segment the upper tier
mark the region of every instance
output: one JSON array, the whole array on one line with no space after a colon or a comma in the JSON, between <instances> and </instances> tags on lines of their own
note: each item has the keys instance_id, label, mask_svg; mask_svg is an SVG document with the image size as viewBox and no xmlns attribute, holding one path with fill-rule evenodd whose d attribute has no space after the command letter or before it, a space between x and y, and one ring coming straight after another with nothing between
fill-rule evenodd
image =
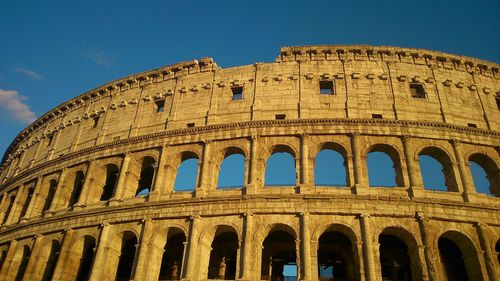
<instances>
[{"instance_id":1,"label":"upper tier","mask_svg":"<svg viewBox=\"0 0 500 281\"><path fill-rule=\"evenodd\" d=\"M262 63L221 69L209 58L184 62L122 78L87 92L64 103L49 111L21 132L9 146L3 158L0 173L4 181L7 168L12 165L21 170L32 167L71 152L123 139L184 128L276 119L353 119L360 120L377 119L416 122L463 129L498 136L500 129L500 94L498 64L472 58L419 49L354 45L350 46L318 46L284 47L274 63Z\"/></svg>"}]
</instances>

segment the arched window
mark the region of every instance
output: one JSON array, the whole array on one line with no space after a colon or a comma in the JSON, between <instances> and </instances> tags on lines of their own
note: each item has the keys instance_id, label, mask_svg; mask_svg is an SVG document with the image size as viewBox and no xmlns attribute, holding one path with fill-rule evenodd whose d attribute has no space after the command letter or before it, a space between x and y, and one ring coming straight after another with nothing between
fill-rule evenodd
<instances>
[{"instance_id":1,"label":"arched window","mask_svg":"<svg viewBox=\"0 0 500 281\"><path fill-rule=\"evenodd\" d=\"M392 281L412 281L411 262L410 257L408 254L408 246L398 238L392 235L383 234L379 236L380 252L380 262L383 280Z\"/></svg>"},{"instance_id":2,"label":"arched window","mask_svg":"<svg viewBox=\"0 0 500 281\"><path fill-rule=\"evenodd\" d=\"M129 232L125 232L123 235L121 248L116 276L116 280L130 280L132 276L133 267L135 258L136 251L137 237L133 233Z\"/></svg>"},{"instance_id":3,"label":"arched window","mask_svg":"<svg viewBox=\"0 0 500 281\"><path fill-rule=\"evenodd\" d=\"M425 147L419 154L419 161L424 187L431 190L444 190L457 192L458 190L451 160L443 150L435 147Z\"/></svg>"},{"instance_id":4,"label":"arched window","mask_svg":"<svg viewBox=\"0 0 500 281\"><path fill-rule=\"evenodd\" d=\"M268 234L263 243L261 266L261 280L290 280L284 278L290 278L297 277L297 257L296 252L295 237L283 230L274 230Z\"/></svg>"},{"instance_id":5,"label":"arched window","mask_svg":"<svg viewBox=\"0 0 500 281\"><path fill-rule=\"evenodd\" d=\"M175 180L174 189L176 191L192 191L196 189L197 182L198 178L198 158L196 154L187 152L182 154L182 162L178 168L177 173Z\"/></svg>"},{"instance_id":6,"label":"arched window","mask_svg":"<svg viewBox=\"0 0 500 281\"><path fill-rule=\"evenodd\" d=\"M4 215L3 219L2 220L2 224L4 224L6 223L11 211L15 201L16 195L10 195L9 198L9 203Z\"/></svg>"},{"instance_id":7,"label":"arched window","mask_svg":"<svg viewBox=\"0 0 500 281\"><path fill-rule=\"evenodd\" d=\"M58 184L56 180L55 179L51 179L53 180L50 180L48 193L46 198L45 203L43 207L42 212L43 213L48 210L49 210L52 204L57 187Z\"/></svg>"},{"instance_id":8,"label":"arched window","mask_svg":"<svg viewBox=\"0 0 500 281\"><path fill-rule=\"evenodd\" d=\"M240 152L234 152L231 154L227 153L223 161L220 166L217 187L219 188L223 188L240 187L244 186L245 180L245 159L244 155Z\"/></svg>"},{"instance_id":9,"label":"arched window","mask_svg":"<svg viewBox=\"0 0 500 281\"><path fill-rule=\"evenodd\" d=\"M34 191L34 187L32 187L27 190L27 194L20 214L19 219L23 218L25 216L29 206L32 198L33 196Z\"/></svg>"},{"instance_id":10,"label":"arched window","mask_svg":"<svg viewBox=\"0 0 500 281\"><path fill-rule=\"evenodd\" d=\"M172 231L169 231L162 258L160 271L159 280L179 280L181 276L181 270L183 258L184 248L184 244L186 241L186 236L181 230L177 229L173 229Z\"/></svg>"},{"instance_id":11,"label":"arched window","mask_svg":"<svg viewBox=\"0 0 500 281\"><path fill-rule=\"evenodd\" d=\"M83 172L81 171L77 171L75 175L75 178L73 183L73 187L67 207L70 207L78 203L83 187L85 176Z\"/></svg>"},{"instance_id":12,"label":"arched window","mask_svg":"<svg viewBox=\"0 0 500 281\"><path fill-rule=\"evenodd\" d=\"M55 240L54 239L51 243L50 247L50 251L45 264L44 267L44 271L42 277L42 281L48 281L52 280L53 275L60 251L60 245L59 241Z\"/></svg>"},{"instance_id":13,"label":"arched window","mask_svg":"<svg viewBox=\"0 0 500 281\"><path fill-rule=\"evenodd\" d=\"M103 190L100 199L100 201L106 201L112 198L114 194L116 186L118 180L119 170L117 166L113 164L110 164L106 165L106 174L105 185L103 186Z\"/></svg>"},{"instance_id":14,"label":"arched window","mask_svg":"<svg viewBox=\"0 0 500 281\"><path fill-rule=\"evenodd\" d=\"M483 154L476 153L470 156L469 161L469 165L474 184L477 192L487 194L493 196L500 197L500 171L495 162L489 157Z\"/></svg>"},{"instance_id":15,"label":"arched window","mask_svg":"<svg viewBox=\"0 0 500 281\"><path fill-rule=\"evenodd\" d=\"M450 281L475 280L484 280L482 275L481 266L479 262L475 248L471 241L461 233L453 231L450 231L442 234L438 241L438 247L444 274L446 275L446 280Z\"/></svg>"},{"instance_id":16,"label":"arched window","mask_svg":"<svg viewBox=\"0 0 500 281\"><path fill-rule=\"evenodd\" d=\"M347 167L345 159L342 154L335 150L331 149L322 149L316 156L315 164L314 177L315 185L320 186L347 186L348 181L347 176Z\"/></svg>"},{"instance_id":17,"label":"arched window","mask_svg":"<svg viewBox=\"0 0 500 281\"><path fill-rule=\"evenodd\" d=\"M208 272L208 279L229 280L236 280L236 261L238 245L238 235L234 232L223 232L215 235L214 239L211 245L212 251L210 252L210 256Z\"/></svg>"},{"instance_id":18,"label":"arched window","mask_svg":"<svg viewBox=\"0 0 500 281\"><path fill-rule=\"evenodd\" d=\"M288 147L284 146L278 146L273 149L272 155L268 158L266 163L265 178L265 186L296 186L296 175L295 160L293 152Z\"/></svg>"},{"instance_id":19,"label":"arched window","mask_svg":"<svg viewBox=\"0 0 500 281\"><path fill-rule=\"evenodd\" d=\"M337 231L328 231L320 235L318 247L318 274L319 280L355 280L356 278L355 257L352 248L352 243L346 235Z\"/></svg>"},{"instance_id":20,"label":"arched window","mask_svg":"<svg viewBox=\"0 0 500 281\"><path fill-rule=\"evenodd\" d=\"M156 163L155 159L152 157L144 157L143 160L141 167L141 172L140 177L138 181L138 185L136 193L136 196L139 196L148 194L151 190L155 173Z\"/></svg>"},{"instance_id":21,"label":"arched window","mask_svg":"<svg viewBox=\"0 0 500 281\"><path fill-rule=\"evenodd\" d=\"M396 186L396 174L393 165L393 163L389 155L383 152L370 152L367 157L367 161L369 181L369 186L386 187L392 187Z\"/></svg>"},{"instance_id":22,"label":"arched window","mask_svg":"<svg viewBox=\"0 0 500 281\"><path fill-rule=\"evenodd\" d=\"M22 254L19 261L19 265L17 269L17 275L16 273L15 281L22 281L25 274L30 257L31 253L31 250L28 245L24 245L22 250Z\"/></svg>"},{"instance_id":23,"label":"arched window","mask_svg":"<svg viewBox=\"0 0 500 281\"><path fill-rule=\"evenodd\" d=\"M91 271L94 258L94 252L96 245L96 241L94 237L89 236L85 236L84 238L80 256L78 269L76 273L75 281L86 281L89 279Z\"/></svg>"}]
</instances>

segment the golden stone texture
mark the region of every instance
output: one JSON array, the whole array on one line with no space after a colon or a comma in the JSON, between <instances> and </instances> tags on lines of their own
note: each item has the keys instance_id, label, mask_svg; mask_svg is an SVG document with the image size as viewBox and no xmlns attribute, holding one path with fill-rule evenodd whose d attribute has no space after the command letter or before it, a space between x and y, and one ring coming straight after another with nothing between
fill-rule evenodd
<instances>
[{"instance_id":1,"label":"golden stone texture","mask_svg":"<svg viewBox=\"0 0 500 281\"><path fill-rule=\"evenodd\" d=\"M22 280L43 280L120 280L125 279L142 280L196 280L219 279L244 280L279 280L278 259L271 252L286 248L298 268L298 280L321 280L318 273L324 233L332 233L348 241L330 244L341 256L346 271L342 280L384 280L429 280L454 280L448 275L438 243L451 242L459 248L469 280L499 280L500 202L499 142L500 130L500 77L498 64L472 58L418 49L364 46L305 46L283 48L275 63L264 63L221 69L209 58L181 63L119 79L67 101L48 112L20 133L8 148L0 168L0 280ZM348 186L340 187L317 186L313 182L316 153L325 148L336 150L344 156ZM295 157L297 186L264 186L266 161L273 153L285 151ZM372 151L386 152L394 162L397 186L390 188L369 186L366 157ZM245 183L242 188L216 189L220 163L233 152L245 155ZM431 155L442 163L448 192L424 189L419 166L420 154ZM380 262L385 258L385 242L394 238L407 246L408 265L399 276L387 277ZM173 191L177 168L187 158L198 158L198 177L195 191ZM494 197L476 192L469 167L469 160L477 162L486 170ZM153 168L150 194L136 196L145 166ZM320 94L320 85L332 85L331 94ZM242 91L242 99L233 99L233 92ZM114 180L110 193L105 196L105 188ZM280 242L272 241L274 233Z\"/></svg>"}]
</instances>

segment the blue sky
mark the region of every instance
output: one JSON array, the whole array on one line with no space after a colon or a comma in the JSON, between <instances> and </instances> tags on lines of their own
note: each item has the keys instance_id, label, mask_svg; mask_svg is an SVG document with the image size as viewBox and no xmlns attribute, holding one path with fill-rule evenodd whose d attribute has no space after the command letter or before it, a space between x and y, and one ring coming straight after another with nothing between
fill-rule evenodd
<instances>
[{"instance_id":1,"label":"blue sky","mask_svg":"<svg viewBox=\"0 0 500 281\"><path fill-rule=\"evenodd\" d=\"M30 121L70 98L117 78L185 60L198 59L205 56L212 57L222 67L273 61L281 46L323 44L358 44L389 45L430 49L476 57L500 63L500 1L354 1L278 1L80 1L21 1L5 0L0 3L0 155L4 152L11 141Z\"/></svg>"}]
</instances>

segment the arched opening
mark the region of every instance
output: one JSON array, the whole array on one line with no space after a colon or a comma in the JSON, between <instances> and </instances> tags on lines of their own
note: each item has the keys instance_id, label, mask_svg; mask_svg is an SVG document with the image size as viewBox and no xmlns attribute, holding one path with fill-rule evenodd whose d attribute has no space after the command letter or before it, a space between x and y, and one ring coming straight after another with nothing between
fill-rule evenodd
<instances>
[{"instance_id":1,"label":"arched opening","mask_svg":"<svg viewBox=\"0 0 500 281\"><path fill-rule=\"evenodd\" d=\"M265 186L296 186L296 171L294 153L289 147L285 146L277 146L273 148L271 156L267 159L265 173Z\"/></svg>"},{"instance_id":2,"label":"arched opening","mask_svg":"<svg viewBox=\"0 0 500 281\"><path fill-rule=\"evenodd\" d=\"M270 232L263 242L262 258L261 262L261 280L269 280L273 281L286 280L296 280L297 276L297 257L296 252L295 237L289 233L283 230L276 230Z\"/></svg>"},{"instance_id":3,"label":"arched opening","mask_svg":"<svg viewBox=\"0 0 500 281\"><path fill-rule=\"evenodd\" d=\"M316 156L315 163L314 176L315 186L348 186L347 162L344 156L339 151L329 148L323 148Z\"/></svg>"},{"instance_id":4,"label":"arched opening","mask_svg":"<svg viewBox=\"0 0 500 281\"><path fill-rule=\"evenodd\" d=\"M75 281L86 281L89 279L91 271L94 258L94 253L96 246L96 241L94 237L90 236L85 236L83 240L83 246L82 246L78 269L76 273Z\"/></svg>"},{"instance_id":5,"label":"arched opening","mask_svg":"<svg viewBox=\"0 0 500 281\"><path fill-rule=\"evenodd\" d=\"M49 210L52 204L58 183L57 182L55 179L51 179L53 180L50 180L48 193L43 207L42 212L43 213L48 210Z\"/></svg>"},{"instance_id":6,"label":"arched opening","mask_svg":"<svg viewBox=\"0 0 500 281\"><path fill-rule=\"evenodd\" d=\"M43 274L42 281L48 281L52 280L52 279L54 272L60 252L60 245L59 241L55 240L54 239L51 243L50 247L50 251L45 264Z\"/></svg>"},{"instance_id":7,"label":"arched opening","mask_svg":"<svg viewBox=\"0 0 500 281\"><path fill-rule=\"evenodd\" d=\"M353 246L349 238L343 233L336 231L326 231L320 236L318 246L318 252L317 256L318 260L318 277L320 281L339 280L355 280L356 276L355 257L353 251Z\"/></svg>"},{"instance_id":8,"label":"arched opening","mask_svg":"<svg viewBox=\"0 0 500 281\"><path fill-rule=\"evenodd\" d=\"M175 179L174 188L175 191L192 191L196 189L198 178L198 156L195 154L190 152L186 152L182 154L181 163L177 170L177 174Z\"/></svg>"},{"instance_id":9,"label":"arched opening","mask_svg":"<svg viewBox=\"0 0 500 281\"><path fill-rule=\"evenodd\" d=\"M68 203L67 207L70 207L78 203L82 191L85 178L85 174L81 171L77 171L73 182L73 186L69 202Z\"/></svg>"},{"instance_id":10,"label":"arched opening","mask_svg":"<svg viewBox=\"0 0 500 281\"><path fill-rule=\"evenodd\" d=\"M171 229L168 234L162 258L160 271L159 280L180 280L181 276L181 271L183 259L184 248L184 244L186 241L186 237L184 233L179 229Z\"/></svg>"},{"instance_id":11,"label":"arched opening","mask_svg":"<svg viewBox=\"0 0 500 281\"><path fill-rule=\"evenodd\" d=\"M382 277L383 280L392 281L412 281L411 261L408 253L408 246L398 238L392 235L382 234L379 236L380 262Z\"/></svg>"},{"instance_id":12,"label":"arched opening","mask_svg":"<svg viewBox=\"0 0 500 281\"><path fill-rule=\"evenodd\" d=\"M19 266L18 267L16 276L14 280L17 281L22 281L23 278L25 274L30 257L31 253L31 249L26 245L24 245L22 250L22 254L21 259L17 262L19 262Z\"/></svg>"},{"instance_id":13,"label":"arched opening","mask_svg":"<svg viewBox=\"0 0 500 281\"><path fill-rule=\"evenodd\" d=\"M426 189L458 192L458 189L451 160L443 150L435 147L425 147L419 154L419 161L423 184Z\"/></svg>"},{"instance_id":14,"label":"arched opening","mask_svg":"<svg viewBox=\"0 0 500 281\"><path fill-rule=\"evenodd\" d=\"M11 195L9 198L9 203L4 215L4 216L2 220L2 224L4 224L6 223L11 211L15 201L16 196L15 195Z\"/></svg>"},{"instance_id":15,"label":"arched opening","mask_svg":"<svg viewBox=\"0 0 500 281\"><path fill-rule=\"evenodd\" d=\"M401 164L399 154L392 146L381 144L373 145L368 151L367 158L367 164L369 183L370 186L381 187L387 187L404 186Z\"/></svg>"},{"instance_id":16,"label":"arched opening","mask_svg":"<svg viewBox=\"0 0 500 281\"><path fill-rule=\"evenodd\" d=\"M238 235L234 232L226 232L216 233L211 245L212 250L210 256L208 271L208 279L227 280L236 280L236 263L238 244Z\"/></svg>"},{"instance_id":17,"label":"arched opening","mask_svg":"<svg viewBox=\"0 0 500 281\"><path fill-rule=\"evenodd\" d=\"M500 171L495 162L489 157L483 154L477 153L469 156L469 164L474 184L476 188L476 192L487 194L493 196L500 197Z\"/></svg>"},{"instance_id":18,"label":"arched opening","mask_svg":"<svg viewBox=\"0 0 500 281\"><path fill-rule=\"evenodd\" d=\"M27 190L27 194L20 214L19 219L21 219L25 216L31 201L33 196L34 191L34 187L32 187Z\"/></svg>"},{"instance_id":19,"label":"arched opening","mask_svg":"<svg viewBox=\"0 0 500 281\"><path fill-rule=\"evenodd\" d=\"M9 245L5 245L5 244L1 246L2 250L0 250L0 269L1 271L4 262L6 258L9 247Z\"/></svg>"},{"instance_id":20,"label":"arched opening","mask_svg":"<svg viewBox=\"0 0 500 281\"><path fill-rule=\"evenodd\" d=\"M100 201L106 201L112 198L114 194L116 186L118 180L119 170L117 166L113 164L110 164L106 165L106 175L105 182L100 199Z\"/></svg>"},{"instance_id":21,"label":"arched opening","mask_svg":"<svg viewBox=\"0 0 500 281\"><path fill-rule=\"evenodd\" d=\"M155 172L156 164L156 160L152 157L146 156L148 157L144 157L142 163L140 176L138 182L138 186L136 192L136 196L140 196L148 194L151 190L153 182Z\"/></svg>"},{"instance_id":22,"label":"arched opening","mask_svg":"<svg viewBox=\"0 0 500 281\"><path fill-rule=\"evenodd\" d=\"M499 239L496 243L495 247L497 258L498 263L500 266L500 241Z\"/></svg>"},{"instance_id":23,"label":"arched opening","mask_svg":"<svg viewBox=\"0 0 500 281\"><path fill-rule=\"evenodd\" d=\"M222 189L223 188L243 187L245 183L245 157L243 153L239 150L233 149L229 149L226 153L225 157L220 166L217 187Z\"/></svg>"},{"instance_id":24,"label":"arched opening","mask_svg":"<svg viewBox=\"0 0 500 281\"><path fill-rule=\"evenodd\" d=\"M132 272L134 264L135 258L137 241L137 237L133 233L129 232L125 232L123 235L121 249L120 254L116 276L115 280L120 281L130 280L132 276Z\"/></svg>"},{"instance_id":25,"label":"arched opening","mask_svg":"<svg viewBox=\"0 0 500 281\"><path fill-rule=\"evenodd\" d=\"M484 280L482 274L480 265L475 248L471 241L461 233L451 231L441 235L438 241L438 246L441 262L445 276L448 281L453 281Z\"/></svg>"}]
</instances>

